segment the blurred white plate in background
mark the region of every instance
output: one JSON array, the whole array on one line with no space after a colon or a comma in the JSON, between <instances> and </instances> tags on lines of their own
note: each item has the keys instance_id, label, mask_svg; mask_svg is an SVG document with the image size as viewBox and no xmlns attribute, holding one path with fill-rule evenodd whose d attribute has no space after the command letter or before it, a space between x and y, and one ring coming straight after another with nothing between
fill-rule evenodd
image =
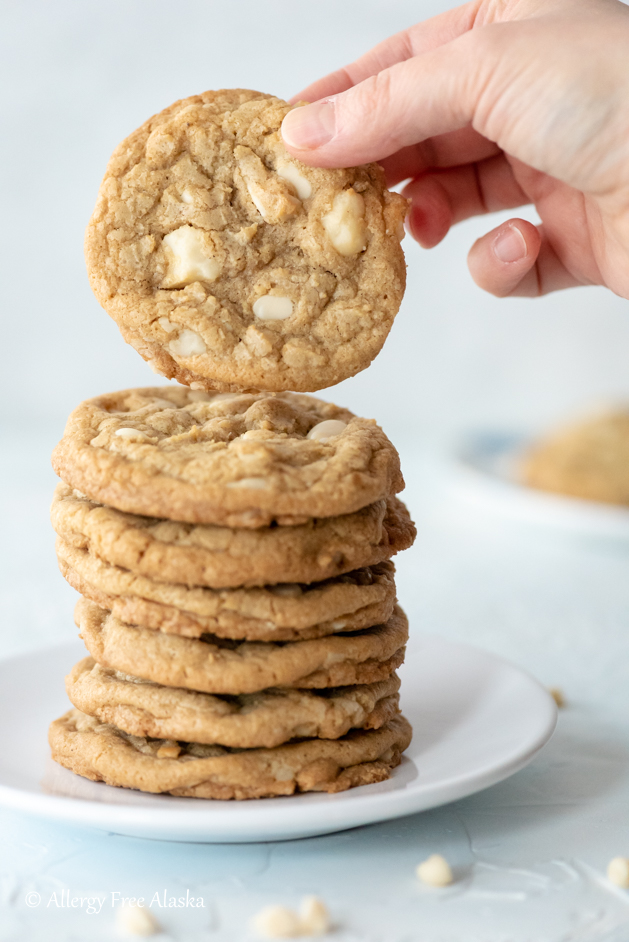
<instances>
[{"instance_id":1,"label":"blurred white plate in background","mask_svg":"<svg viewBox=\"0 0 629 942\"><path fill-rule=\"evenodd\" d=\"M530 442L521 436L503 433L478 433L468 436L457 445L445 461L438 460L440 476L449 496L464 503L470 511L480 514L490 514L510 521L545 527L577 536L629 541L629 508L550 493L528 487L521 482L519 471L521 459Z\"/></svg>"}]
</instances>

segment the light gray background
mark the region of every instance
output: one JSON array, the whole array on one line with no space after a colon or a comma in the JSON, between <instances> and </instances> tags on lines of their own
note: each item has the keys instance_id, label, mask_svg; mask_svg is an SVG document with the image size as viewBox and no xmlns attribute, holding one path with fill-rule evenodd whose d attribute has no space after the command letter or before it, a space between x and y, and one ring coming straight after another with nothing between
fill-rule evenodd
<instances>
[{"instance_id":1,"label":"light gray background","mask_svg":"<svg viewBox=\"0 0 629 942\"><path fill-rule=\"evenodd\" d=\"M156 379L136 353L122 342L117 329L92 296L86 278L82 252L83 234L109 154L120 140L149 116L178 98L212 87L245 86L288 97L317 77L349 61L387 35L450 6L447 0L265 0L54 0L4 0L0 15L2 191L2 412L19 425L39 420L58 436L69 411L82 399L114 388L155 383ZM539 300L495 300L474 287L464 260L473 239L496 223L485 218L460 225L441 246L427 253L407 238L404 242L410 278L405 300L386 347L369 370L323 395L379 420L394 438L448 434L469 426L494 425L534 428L596 401L629 396L629 304L601 288L576 289Z\"/></svg>"}]
</instances>

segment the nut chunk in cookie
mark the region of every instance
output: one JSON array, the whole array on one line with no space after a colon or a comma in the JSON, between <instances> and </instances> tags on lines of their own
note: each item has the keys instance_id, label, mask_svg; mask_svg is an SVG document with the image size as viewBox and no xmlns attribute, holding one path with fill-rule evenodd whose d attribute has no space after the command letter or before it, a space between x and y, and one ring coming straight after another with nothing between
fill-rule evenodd
<instances>
[{"instance_id":1,"label":"nut chunk in cookie","mask_svg":"<svg viewBox=\"0 0 629 942\"><path fill-rule=\"evenodd\" d=\"M255 528L273 523L296 525L310 518L352 513L404 488L397 451L374 421L355 417L351 412L309 396L297 394L211 394L198 390L168 386L121 391L85 401L70 416L62 439L52 455L53 467L64 482L91 498L121 511L188 522Z\"/></svg>"},{"instance_id":2,"label":"nut chunk in cookie","mask_svg":"<svg viewBox=\"0 0 629 942\"><path fill-rule=\"evenodd\" d=\"M152 118L121 143L110 160L86 236L86 258L91 285L100 303L118 324L125 340L136 348L158 373L198 388L228 391L247 389L312 391L333 385L367 367L381 349L403 297L406 267L400 245L407 203L400 195L386 191L383 170L376 164L336 170L307 167L288 154L281 140L280 125L291 106L282 100L253 91L238 89L206 92L177 102Z\"/></svg>"}]
</instances>

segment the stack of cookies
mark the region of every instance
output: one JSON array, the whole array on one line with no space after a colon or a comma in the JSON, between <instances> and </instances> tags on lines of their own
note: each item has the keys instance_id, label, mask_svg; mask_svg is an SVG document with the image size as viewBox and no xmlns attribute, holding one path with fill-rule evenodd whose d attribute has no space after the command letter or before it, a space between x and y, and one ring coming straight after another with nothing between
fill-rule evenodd
<instances>
[{"instance_id":1,"label":"stack of cookies","mask_svg":"<svg viewBox=\"0 0 629 942\"><path fill-rule=\"evenodd\" d=\"M404 505L394 496L403 486L397 453L377 424L309 396L296 394L212 394L174 386L124 391L83 403L72 416L52 461L61 479L52 508L61 573L82 595L75 617L90 656L77 664L67 679L68 695L76 709L52 724L50 738L54 759L87 778L142 790L212 798L250 798L312 790L333 792L386 778L410 740L410 726L399 714L397 667L403 662L407 620L396 602L392 555L410 546L416 533Z\"/></svg>"},{"instance_id":2,"label":"stack of cookies","mask_svg":"<svg viewBox=\"0 0 629 942\"><path fill-rule=\"evenodd\" d=\"M95 296L153 370L184 385L122 391L87 401L72 414L52 462L61 479L52 508L62 575L82 594L75 616L90 656L75 666L66 681L74 709L51 725L50 741L57 762L91 779L152 792L212 798L251 798L313 790L333 792L386 778L411 739L410 725L399 715L397 668L403 660L408 622L396 602L392 556L412 543L415 529L396 494L404 487L397 452L376 423L304 394L334 384L369 366L387 336L403 295L406 269L400 244L407 201L388 191L379 165L329 170L304 166L284 149L279 126L292 105L266 94L239 89L208 92L176 103L145 123L118 147L110 160L86 238L87 269Z\"/></svg>"}]
</instances>

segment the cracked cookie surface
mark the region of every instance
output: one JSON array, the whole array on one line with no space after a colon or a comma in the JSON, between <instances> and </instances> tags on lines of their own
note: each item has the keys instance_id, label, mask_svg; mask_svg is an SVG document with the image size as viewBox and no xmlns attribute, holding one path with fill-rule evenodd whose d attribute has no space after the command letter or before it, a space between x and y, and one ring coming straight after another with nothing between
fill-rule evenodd
<instances>
[{"instance_id":1,"label":"cracked cookie surface","mask_svg":"<svg viewBox=\"0 0 629 942\"><path fill-rule=\"evenodd\" d=\"M64 482L92 499L126 512L187 522L256 528L272 524L301 524L312 518L350 514L404 488L397 451L377 424L317 398L298 394L210 394L173 385L120 391L85 401L70 415L63 437L52 454L53 467Z\"/></svg>"},{"instance_id":2,"label":"cracked cookie surface","mask_svg":"<svg viewBox=\"0 0 629 942\"><path fill-rule=\"evenodd\" d=\"M249 799L311 791L337 792L361 785L385 780L399 763L401 754L411 742L412 730L405 717L397 716L378 730L355 730L337 740L310 739L269 749L231 750L222 746L193 743L180 745L171 741L132 736L77 710L70 710L50 725L49 738L53 759L68 769L93 781L155 793L168 793L180 796L220 799Z\"/></svg>"},{"instance_id":3,"label":"cracked cookie surface","mask_svg":"<svg viewBox=\"0 0 629 942\"><path fill-rule=\"evenodd\" d=\"M100 504L81 495L61 482L56 488L51 511L52 524L60 537L78 549L84 549L106 562L159 581L220 588L244 586L248 587L290 582L307 583L320 581L366 566L375 565L412 545L416 532L405 505L397 497L379 501L351 514L335 517L311 519L298 526L270 526L255 530L191 524L128 514Z\"/></svg>"},{"instance_id":4,"label":"cracked cookie surface","mask_svg":"<svg viewBox=\"0 0 629 942\"><path fill-rule=\"evenodd\" d=\"M316 639L285 642L235 642L207 635L197 640L126 624L94 603L82 598L75 608L75 619L88 651L97 663L115 670L168 686L219 694L255 693L270 687L282 686L309 689L371 683L388 678L403 661L408 633L408 621L398 605L387 623L349 634L338 634Z\"/></svg>"},{"instance_id":5,"label":"cracked cookie surface","mask_svg":"<svg viewBox=\"0 0 629 942\"><path fill-rule=\"evenodd\" d=\"M332 688L322 691L278 689L238 696L222 697L178 688L166 687L100 666L91 658L85 658L73 667L66 679L67 696L76 708L132 735L191 742L215 744L239 748L274 747L294 738L315 737L335 740L354 728L372 729L379 728L399 713L398 702L399 678L394 674L386 680L366 685Z\"/></svg>"},{"instance_id":6,"label":"cracked cookie surface","mask_svg":"<svg viewBox=\"0 0 629 942\"><path fill-rule=\"evenodd\" d=\"M177 102L150 119L120 144L110 159L86 235L86 257L91 286L99 302L116 321L124 338L162 375L199 388L223 390L254 389L311 391L333 385L365 368L381 349L403 297L406 269L400 243L407 203L400 195L386 191L383 171L377 164L334 170L307 167L285 152L279 126L291 106L282 100L253 91L237 89L206 92Z\"/></svg>"}]
</instances>

